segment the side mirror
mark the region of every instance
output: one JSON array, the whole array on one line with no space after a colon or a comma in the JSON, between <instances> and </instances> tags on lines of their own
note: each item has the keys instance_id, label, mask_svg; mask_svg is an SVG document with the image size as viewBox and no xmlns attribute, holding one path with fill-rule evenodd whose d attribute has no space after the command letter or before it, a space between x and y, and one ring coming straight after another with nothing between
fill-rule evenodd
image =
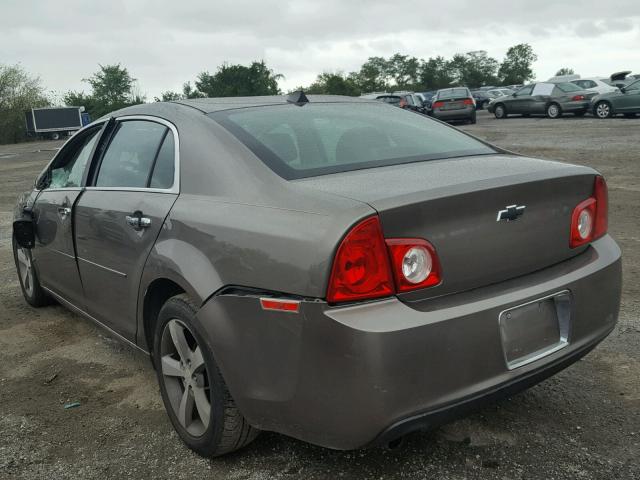
<instances>
[{"instance_id":1,"label":"side mirror","mask_svg":"<svg viewBox=\"0 0 640 480\"><path fill-rule=\"evenodd\" d=\"M622 86L620 87L619 88L620 92L622 93L626 93L626 88Z\"/></svg>"},{"instance_id":2,"label":"side mirror","mask_svg":"<svg viewBox=\"0 0 640 480\"><path fill-rule=\"evenodd\" d=\"M13 221L13 231L16 242L21 248L32 249L35 245L35 225L32 218L30 218L24 214L23 218Z\"/></svg>"},{"instance_id":3,"label":"side mirror","mask_svg":"<svg viewBox=\"0 0 640 480\"><path fill-rule=\"evenodd\" d=\"M517 93L515 92L510 96L515 97L517 96Z\"/></svg>"}]
</instances>

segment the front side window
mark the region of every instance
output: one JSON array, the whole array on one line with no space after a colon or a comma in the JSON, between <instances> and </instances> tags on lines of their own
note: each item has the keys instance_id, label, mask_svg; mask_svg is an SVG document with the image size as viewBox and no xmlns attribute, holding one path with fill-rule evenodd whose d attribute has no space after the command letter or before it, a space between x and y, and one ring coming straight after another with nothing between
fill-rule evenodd
<instances>
[{"instance_id":1,"label":"front side window","mask_svg":"<svg viewBox=\"0 0 640 480\"><path fill-rule=\"evenodd\" d=\"M437 121L382 104L372 103L310 103L303 106L285 105L258 107L218 112L208 115L229 131L254 152L260 160L285 179L293 179L345 171L404 163L469 155L495 154L495 150L475 139Z\"/></svg>"},{"instance_id":2,"label":"front side window","mask_svg":"<svg viewBox=\"0 0 640 480\"><path fill-rule=\"evenodd\" d=\"M524 96L531 95L532 91L533 91L534 85L528 85L521 88L521 89L517 91L516 96Z\"/></svg>"},{"instance_id":3,"label":"front side window","mask_svg":"<svg viewBox=\"0 0 640 480\"><path fill-rule=\"evenodd\" d=\"M625 87L625 91L629 92L630 91L636 91L640 90L640 80L639 80Z\"/></svg>"},{"instance_id":4,"label":"front side window","mask_svg":"<svg viewBox=\"0 0 640 480\"><path fill-rule=\"evenodd\" d=\"M155 159L158 154L163 140L168 129L164 125L154 122L139 120L126 120L119 123L101 161L95 184L98 187L147 188Z\"/></svg>"},{"instance_id":5,"label":"front side window","mask_svg":"<svg viewBox=\"0 0 640 480\"><path fill-rule=\"evenodd\" d=\"M80 138L72 140L73 143L64 149L51 167L49 175L49 181L47 187L51 189L60 188L75 188L81 186L85 168L93 150L93 148L99 136L100 128L99 126L88 131Z\"/></svg>"}]
</instances>

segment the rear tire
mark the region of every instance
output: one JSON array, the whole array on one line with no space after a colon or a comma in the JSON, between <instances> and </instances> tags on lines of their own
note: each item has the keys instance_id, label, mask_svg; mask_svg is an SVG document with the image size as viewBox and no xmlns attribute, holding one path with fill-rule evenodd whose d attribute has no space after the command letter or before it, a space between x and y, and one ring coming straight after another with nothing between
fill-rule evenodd
<instances>
[{"instance_id":1,"label":"rear tire","mask_svg":"<svg viewBox=\"0 0 640 480\"><path fill-rule=\"evenodd\" d=\"M593 113L598 118L602 119L611 118L613 115L613 110L609 102L605 101L600 101L595 105Z\"/></svg>"},{"instance_id":2,"label":"rear tire","mask_svg":"<svg viewBox=\"0 0 640 480\"><path fill-rule=\"evenodd\" d=\"M472 124L476 124L477 119L477 115L475 110L474 110L469 120L469 123Z\"/></svg>"},{"instance_id":3,"label":"rear tire","mask_svg":"<svg viewBox=\"0 0 640 480\"><path fill-rule=\"evenodd\" d=\"M53 303L51 299L42 288L36 270L33 265L31 250L20 247L16 242L14 237L12 241L14 260L22 293L26 302L35 308L39 308Z\"/></svg>"},{"instance_id":4,"label":"rear tire","mask_svg":"<svg viewBox=\"0 0 640 480\"><path fill-rule=\"evenodd\" d=\"M555 119L560 118L562 115L562 111L560 106L556 103L552 103L547 106L546 110L546 114L548 118Z\"/></svg>"},{"instance_id":5,"label":"rear tire","mask_svg":"<svg viewBox=\"0 0 640 480\"><path fill-rule=\"evenodd\" d=\"M494 107L494 115L496 119L502 119L506 118L508 114L507 115L506 107L502 103L498 104Z\"/></svg>"},{"instance_id":6,"label":"rear tire","mask_svg":"<svg viewBox=\"0 0 640 480\"><path fill-rule=\"evenodd\" d=\"M203 336L199 331L196 320L197 307L186 294L180 294L169 299L160 310L154 336L154 360L162 397L168 416L176 431L186 445L195 452L205 457L211 457L223 455L244 447L256 438L260 431L250 426L238 409L217 366L213 354Z\"/></svg>"}]
</instances>

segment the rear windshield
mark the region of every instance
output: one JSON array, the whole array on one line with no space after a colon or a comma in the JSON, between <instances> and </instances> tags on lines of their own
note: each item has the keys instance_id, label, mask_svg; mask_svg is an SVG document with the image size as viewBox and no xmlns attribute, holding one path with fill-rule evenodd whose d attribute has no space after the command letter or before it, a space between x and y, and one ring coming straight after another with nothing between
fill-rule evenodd
<instances>
[{"instance_id":1,"label":"rear windshield","mask_svg":"<svg viewBox=\"0 0 640 480\"><path fill-rule=\"evenodd\" d=\"M572 83L559 83L555 86L564 92L571 92L583 90L580 87Z\"/></svg>"},{"instance_id":2,"label":"rear windshield","mask_svg":"<svg viewBox=\"0 0 640 480\"><path fill-rule=\"evenodd\" d=\"M495 154L495 150L458 130L424 116L380 103L310 103L300 107L293 104L232 110L208 114L228 130L250 149L268 166L285 179L294 179L373 167L470 155Z\"/></svg>"},{"instance_id":3,"label":"rear windshield","mask_svg":"<svg viewBox=\"0 0 640 480\"><path fill-rule=\"evenodd\" d=\"M467 89L463 88L455 88L439 91L437 94L438 99L458 98L463 97L468 97L469 93Z\"/></svg>"}]
</instances>

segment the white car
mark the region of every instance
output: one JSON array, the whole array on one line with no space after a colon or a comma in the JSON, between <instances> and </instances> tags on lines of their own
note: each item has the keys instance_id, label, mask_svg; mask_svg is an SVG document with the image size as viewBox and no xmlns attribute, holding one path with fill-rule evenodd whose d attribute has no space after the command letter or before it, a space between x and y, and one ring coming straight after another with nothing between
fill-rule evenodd
<instances>
[{"instance_id":1,"label":"white car","mask_svg":"<svg viewBox=\"0 0 640 480\"><path fill-rule=\"evenodd\" d=\"M599 94L608 93L619 91L617 87L610 85L606 83L601 79L597 78L585 78L581 79L576 79L571 81L571 83L575 84L585 90L593 91Z\"/></svg>"}]
</instances>

